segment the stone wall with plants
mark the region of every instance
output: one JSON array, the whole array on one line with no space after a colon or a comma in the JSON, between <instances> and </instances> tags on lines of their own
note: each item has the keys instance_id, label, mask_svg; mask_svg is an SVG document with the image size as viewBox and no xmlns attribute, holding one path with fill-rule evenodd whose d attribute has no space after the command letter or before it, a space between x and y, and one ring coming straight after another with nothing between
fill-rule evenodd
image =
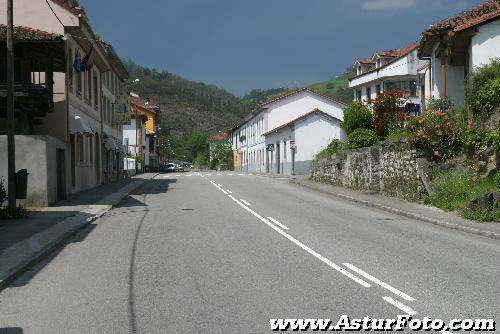
<instances>
[{"instance_id":1,"label":"stone wall with plants","mask_svg":"<svg viewBox=\"0 0 500 334\"><path fill-rule=\"evenodd\" d=\"M344 154L334 153L332 155L323 157L314 161L311 167L310 176L312 180L328 183L354 189L379 192L386 195L414 201L422 201L427 194L423 183L419 175L416 151L408 147L405 143L386 141L370 147L346 150Z\"/></svg>"},{"instance_id":2,"label":"stone wall with plants","mask_svg":"<svg viewBox=\"0 0 500 334\"><path fill-rule=\"evenodd\" d=\"M484 221L500 221L500 60L495 60L491 64L475 69L468 79L466 106L453 106L448 99L431 99L427 101L425 113L419 116L416 107L408 100L406 92L390 91L381 93L369 107L355 101L345 109L343 125L348 139L346 144L335 140L317 156L311 170L311 179L356 189L368 190L413 201L423 201L448 211L454 211L467 218Z\"/></svg>"}]
</instances>

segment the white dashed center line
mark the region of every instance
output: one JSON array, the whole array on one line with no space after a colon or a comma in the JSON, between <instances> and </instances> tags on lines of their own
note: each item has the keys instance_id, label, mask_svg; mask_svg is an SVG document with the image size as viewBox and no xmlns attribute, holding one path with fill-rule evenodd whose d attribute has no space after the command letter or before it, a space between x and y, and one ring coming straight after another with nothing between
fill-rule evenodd
<instances>
[{"instance_id":1,"label":"white dashed center line","mask_svg":"<svg viewBox=\"0 0 500 334\"><path fill-rule=\"evenodd\" d=\"M241 202L248 206L251 206L251 204L243 199L240 199Z\"/></svg>"},{"instance_id":2,"label":"white dashed center line","mask_svg":"<svg viewBox=\"0 0 500 334\"><path fill-rule=\"evenodd\" d=\"M397 301L390 297L386 296L385 296L383 297L382 297L385 301L396 307L407 314L411 316L413 316L417 314L418 313L411 308L405 305L398 301Z\"/></svg>"},{"instance_id":3,"label":"white dashed center line","mask_svg":"<svg viewBox=\"0 0 500 334\"><path fill-rule=\"evenodd\" d=\"M285 230L286 230L290 229L286 226L282 224L273 218L271 217L267 217L267 219L268 219L272 222L280 227Z\"/></svg>"},{"instance_id":4,"label":"white dashed center line","mask_svg":"<svg viewBox=\"0 0 500 334\"><path fill-rule=\"evenodd\" d=\"M412 297L384 282L369 274L353 265L349 263L343 263L344 266L348 268L376 284L388 290L398 296L408 301L413 301L416 300Z\"/></svg>"}]
</instances>

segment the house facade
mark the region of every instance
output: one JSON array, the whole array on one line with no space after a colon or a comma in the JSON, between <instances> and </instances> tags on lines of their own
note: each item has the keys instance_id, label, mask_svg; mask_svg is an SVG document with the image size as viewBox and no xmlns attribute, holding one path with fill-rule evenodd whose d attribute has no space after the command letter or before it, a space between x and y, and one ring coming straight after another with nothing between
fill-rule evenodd
<instances>
[{"instance_id":1,"label":"house facade","mask_svg":"<svg viewBox=\"0 0 500 334\"><path fill-rule=\"evenodd\" d=\"M161 156L160 141L159 121L161 114L160 107L155 103L149 99L144 100L134 93L130 93L130 109L131 117L128 123L123 125L123 142L128 157L131 157L138 161L137 169L153 170L157 170L163 161Z\"/></svg>"},{"instance_id":2,"label":"house facade","mask_svg":"<svg viewBox=\"0 0 500 334\"><path fill-rule=\"evenodd\" d=\"M342 129L342 120L319 109L315 109L305 114L300 116L295 119L264 134L266 149L266 172L276 174L295 175L299 175L308 173L311 163L314 159L315 155L328 146L333 139L346 140L346 136Z\"/></svg>"},{"instance_id":3,"label":"house facade","mask_svg":"<svg viewBox=\"0 0 500 334\"><path fill-rule=\"evenodd\" d=\"M427 65L427 61L417 57L418 44L412 44L401 48L393 50L376 52L372 57L368 58L358 59L354 64L356 70L356 74L349 82L349 87L354 89L354 100L370 105L377 98L380 93L396 89L405 92L409 101L418 106L419 109L423 109L425 102L425 73L423 76L418 72Z\"/></svg>"},{"instance_id":4,"label":"house facade","mask_svg":"<svg viewBox=\"0 0 500 334\"><path fill-rule=\"evenodd\" d=\"M469 75L474 69L491 62L491 60L500 57L500 0L487 0L482 4L470 10L432 25L422 34L417 56L430 62L430 66L426 70L426 92L433 98L448 98L457 108L465 104L465 86Z\"/></svg>"},{"instance_id":5,"label":"house facade","mask_svg":"<svg viewBox=\"0 0 500 334\"><path fill-rule=\"evenodd\" d=\"M64 198L69 194L92 188L121 176L122 163L116 163L121 152L121 129L113 123L114 116L113 101L120 92L121 83L127 78L128 74L114 52L105 49L90 25L83 10L70 1L54 0L19 0L14 2L14 22L19 29L49 35L60 36L62 47L56 54L51 48L40 50L32 54L17 55L16 60L27 76L23 80L32 85L48 88L53 102L53 111L37 119L29 134L51 137L45 146L47 152L57 149L56 154L43 153L43 148L36 152L43 155L43 161L50 161L54 155L57 161L56 183L44 181L48 178L35 171L37 164L31 161L32 155L26 153L23 159L18 159L16 170L28 165L28 205L47 205ZM45 59L59 59L62 55L63 63L57 67L47 68L42 72L32 65ZM0 0L0 24L5 24L6 16L6 0ZM47 196L43 198L33 193L41 183L45 183ZM110 155L116 156L111 168L106 163ZM114 79L114 87L106 81L106 76ZM46 58L37 57L43 50ZM28 152L34 152L33 146ZM56 169L50 169L51 174Z\"/></svg>"},{"instance_id":6,"label":"house facade","mask_svg":"<svg viewBox=\"0 0 500 334\"><path fill-rule=\"evenodd\" d=\"M281 174L285 172L289 174L307 172L305 168L292 168L292 160L299 149L308 150L312 156L324 148L334 138L345 140L345 134L341 128L345 105L329 97L308 88L304 88L281 96L260 106L247 117L242 124L232 129L229 136L233 148L235 165L235 170L262 173L272 173ZM329 115L329 120L336 119L335 124L330 129L332 135L326 145L315 144L318 138L314 136L299 136L295 139L291 131L295 123L300 123L300 134L307 133L307 129L312 129L315 122L307 122L318 116L316 112L312 113L316 109L321 110L322 114ZM302 161L307 165L307 160L295 160ZM307 115L306 119L302 118Z\"/></svg>"}]
</instances>

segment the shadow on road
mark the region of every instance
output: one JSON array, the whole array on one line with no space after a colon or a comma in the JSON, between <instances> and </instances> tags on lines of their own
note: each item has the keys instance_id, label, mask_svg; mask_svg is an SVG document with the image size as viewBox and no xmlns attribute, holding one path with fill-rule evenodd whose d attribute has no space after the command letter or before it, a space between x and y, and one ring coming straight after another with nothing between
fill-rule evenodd
<instances>
[{"instance_id":1,"label":"shadow on road","mask_svg":"<svg viewBox=\"0 0 500 334\"><path fill-rule=\"evenodd\" d=\"M4 328L0 328L0 334L23 334L24 332L22 328L18 327L6 327Z\"/></svg>"}]
</instances>

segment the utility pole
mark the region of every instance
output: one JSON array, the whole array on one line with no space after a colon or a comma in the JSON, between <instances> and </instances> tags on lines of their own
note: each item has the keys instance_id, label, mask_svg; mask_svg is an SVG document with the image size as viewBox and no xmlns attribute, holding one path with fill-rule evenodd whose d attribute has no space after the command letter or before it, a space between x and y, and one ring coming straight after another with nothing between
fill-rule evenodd
<instances>
[{"instance_id":1,"label":"utility pole","mask_svg":"<svg viewBox=\"0 0 500 334\"><path fill-rule=\"evenodd\" d=\"M7 88L8 86L7 95L7 110L8 132L7 136L8 156L8 203L9 207L14 208L16 207L16 196L15 173L15 125L14 102L14 36L13 13L13 0L7 0Z\"/></svg>"}]
</instances>

